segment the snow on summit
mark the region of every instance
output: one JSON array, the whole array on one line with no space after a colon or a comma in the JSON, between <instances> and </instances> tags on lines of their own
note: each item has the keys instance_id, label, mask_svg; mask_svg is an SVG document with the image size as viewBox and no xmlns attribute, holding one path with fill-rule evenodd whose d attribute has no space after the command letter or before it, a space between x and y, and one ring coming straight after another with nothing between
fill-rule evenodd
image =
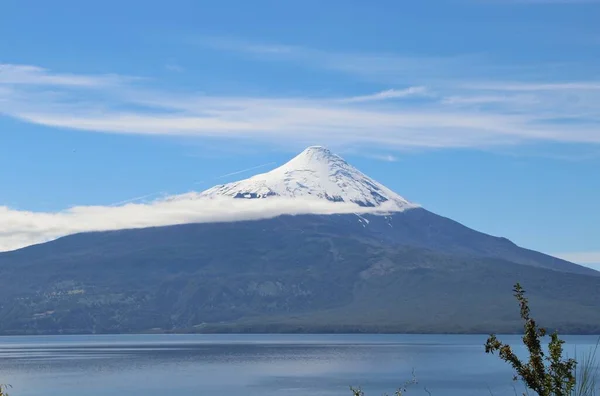
<instances>
[{"instance_id":1,"label":"snow on summit","mask_svg":"<svg viewBox=\"0 0 600 396\"><path fill-rule=\"evenodd\" d=\"M353 203L360 206L373 208L384 207L388 210L404 210L415 206L399 195L364 174L349 164L343 159L326 148L321 146L311 146L282 166L266 173L256 175L247 179L227 184L215 186L201 193L199 197L214 198L227 196L235 198L249 199L275 197L284 197L288 198L305 197L319 198L333 202L340 202Z\"/></svg>"}]
</instances>

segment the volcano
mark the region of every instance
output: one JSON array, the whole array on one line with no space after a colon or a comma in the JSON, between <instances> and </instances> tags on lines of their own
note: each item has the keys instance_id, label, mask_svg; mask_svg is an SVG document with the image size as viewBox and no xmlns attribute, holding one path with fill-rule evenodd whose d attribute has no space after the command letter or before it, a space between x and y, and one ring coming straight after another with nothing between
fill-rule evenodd
<instances>
[{"instance_id":1,"label":"volcano","mask_svg":"<svg viewBox=\"0 0 600 396\"><path fill-rule=\"evenodd\" d=\"M257 200L266 205L277 205L281 199L322 201L332 204L327 214L307 211L254 220L210 222L77 234L10 252L0 253L0 302L0 334L15 334L171 332L405 332L434 333L512 332L520 329L518 310L511 294L513 283L520 282L528 291L534 314L544 326L570 333L599 333L600 325L600 272L518 246L505 238L486 235L420 207L354 168L339 156L320 146L311 146L279 168L240 181L169 199L220 200Z\"/></svg>"}]
</instances>

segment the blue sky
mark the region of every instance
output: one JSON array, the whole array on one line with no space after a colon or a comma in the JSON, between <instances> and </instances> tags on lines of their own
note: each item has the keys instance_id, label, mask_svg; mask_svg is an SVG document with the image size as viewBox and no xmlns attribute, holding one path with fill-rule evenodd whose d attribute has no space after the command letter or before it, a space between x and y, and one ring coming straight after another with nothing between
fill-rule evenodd
<instances>
[{"instance_id":1,"label":"blue sky","mask_svg":"<svg viewBox=\"0 0 600 396\"><path fill-rule=\"evenodd\" d=\"M600 1L554 0L322 1L105 1L101 2L3 0L0 8L0 113L0 203L9 224L0 234L8 235L22 216L48 215L81 205L111 205L139 197L149 201L160 194L178 194L249 176L281 164L308 145L325 144L363 171L408 199L479 230L509 238L523 246L563 256L582 263L600 263L600 47Z\"/></svg>"}]
</instances>

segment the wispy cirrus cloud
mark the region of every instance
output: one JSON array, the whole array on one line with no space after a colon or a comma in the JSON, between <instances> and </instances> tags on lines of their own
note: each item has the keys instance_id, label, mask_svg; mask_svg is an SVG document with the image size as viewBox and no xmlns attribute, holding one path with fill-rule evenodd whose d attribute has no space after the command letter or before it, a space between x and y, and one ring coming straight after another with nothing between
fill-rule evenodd
<instances>
[{"instance_id":1,"label":"wispy cirrus cloud","mask_svg":"<svg viewBox=\"0 0 600 396\"><path fill-rule=\"evenodd\" d=\"M361 78L367 80L395 84L406 84L409 80L420 85L423 81L442 80L464 76L466 64L469 72L472 76L480 75L484 76L495 70L497 65L491 65L479 54L447 56L403 55L395 53L361 52L345 52L325 50L300 46L263 43L258 43L245 40L220 37L195 37L188 39L191 44L203 49L210 49L222 52L236 53L261 62L289 62L302 65L306 67L337 72Z\"/></svg>"},{"instance_id":2,"label":"wispy cirrus cloud","mask_svg":"<svg viewBox=\"0 0 600 396\"><path fill-rule=\"evenodd\" d=\"M0 84L9 85L53 86L74 87L88 87L88 88L112 85L117 85L134 79L131 77L107 74L108 75L86 75L67 73L53 73L44 68L32 65L0 64Z\"/></svg>"},{"instance_id":3,"label":"wispy cirrus cloud","mask_svg":"<svg viewBox=\"0 0 600 396\"><path fill-rule=\"evenodd\" d=\"M465 95L447 96L442 99L442 103L449 105L463 105L468 106L479 105L502 104L535 104L537 101L535 95L501 95L503 94L487 95L483 93L478 95Z\"/></svg>"},{"instance_id":4,"label":"wispy cirrus cloud","mask_svg":"<svg viewBox=\"0 0 600 396\"><path fill-rule=\"evenodd\" d=\"M535 83L502 81L500 82L484 82L465 84L465 88L473 90L494 91L532 92L536 92L587 91L600 91L600 81L567 82L549 83Z\"/></svg>"},{"instance_id":5,"label":"wispy cirrus cloud","mask_svg":"<svg viewBox=\"0 0 600 396\"><path fill-rule=\"evenodd\" d=\"M400 160L397 156L389 154L367 154L366 157L371 158L387 162L396 162Z\"/></svg>"},{"instance_id":6,"label":"wispy cirrus cloud","mask_svg":"<svg viewBox=\"0 0 600 396\"><path fill-rule=\"evenodd\" d=\"M53 72L40 67L24 65L4 65L1 70L9 70L0 80L0 113L36 124L84 131L152 135L237 138L279 142L309 143L317 141L330 145L369 145L395 149L406 147L484 147L540 141L600 144L600 82L590 81L566 82L505 82L493 80L470 82L448 78L442 83L433 82L428 85L412 85L371 93L341 96L229 96L185 94L154 88L147 81L112 75L100 76ZM284 46L279 52L288 51Z\"/></svg>"},{"instance_id":7,"label":"wispy cirrus cloud","mask_svg":"<svg viewBox=\"0 0 600 396\"><path fill-rule=\"evenodd\" d=\"M420 86L416 86L403 89L399 90L395 89L391 89L367 95L356 96L342 99L343 102L350 103L370 102L375 101L379 101L393 99L404 98L414 96L425 95L427 91L425 87Z\"/></svg>"}]
</instances>

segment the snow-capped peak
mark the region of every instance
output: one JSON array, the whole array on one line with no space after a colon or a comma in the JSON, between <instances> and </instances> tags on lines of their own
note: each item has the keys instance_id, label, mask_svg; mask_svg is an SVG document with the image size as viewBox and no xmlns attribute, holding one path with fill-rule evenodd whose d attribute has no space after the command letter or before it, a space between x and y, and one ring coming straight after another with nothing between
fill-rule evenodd
<instances>
[{"instance_id":1,"label":"snow-capped peak","mask_svg":"<svg viewBox=\"0 0 600 396\"><path fill-rule=\"evenodd\" d=\"M250 199L274 197L316 197L335 202L351 202L364 207L378 207L384 205L387 210L402 210L415 206L405 199L356 169L339 156L322 146L311 146L285 164L271 171L240 181L212 187L199 195L203 197L213 198L226 196Z\"/></svg>"}]
</instances>

